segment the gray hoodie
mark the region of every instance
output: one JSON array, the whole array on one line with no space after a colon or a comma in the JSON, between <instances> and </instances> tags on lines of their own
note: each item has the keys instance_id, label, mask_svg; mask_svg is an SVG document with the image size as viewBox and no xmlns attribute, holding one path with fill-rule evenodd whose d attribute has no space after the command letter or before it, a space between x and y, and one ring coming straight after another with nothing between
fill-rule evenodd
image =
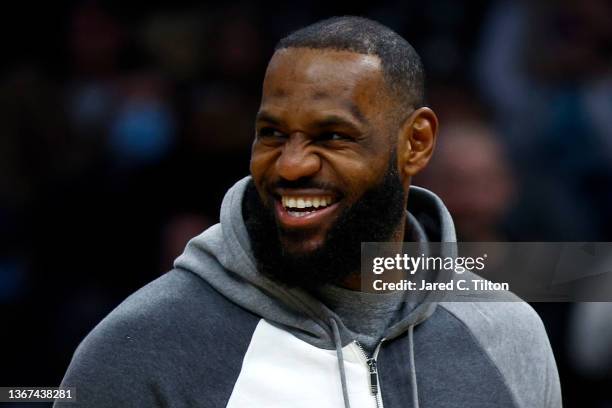
<instances>
[{"instance_id":1,"label":"gray hoodie","mask_svg":"<svg viewBox=\"0 0 612 408\"><path fill-rule=\"evenodd\" d=\"M242 196L249 181L249 176L237 183L227 192L221 207L221 221L190 241L184 252L175 262L174 269L133 294L105 318L86 338L77 349L61 386L76 387L77 406L266 407L514 407L561 407L561 399L557 369L544 328L537 314L527 305L508 293L500 293L497 302L437 302L429 295L413 308L409 308L388 328L373 355L365 353L336 314L313 296L301 290L284 287L258 273L241 211ZM452 242L456 240L452 219L440 199L426 189L411 187L408 211L433 242Z\"/></svg>"}]
</instances>

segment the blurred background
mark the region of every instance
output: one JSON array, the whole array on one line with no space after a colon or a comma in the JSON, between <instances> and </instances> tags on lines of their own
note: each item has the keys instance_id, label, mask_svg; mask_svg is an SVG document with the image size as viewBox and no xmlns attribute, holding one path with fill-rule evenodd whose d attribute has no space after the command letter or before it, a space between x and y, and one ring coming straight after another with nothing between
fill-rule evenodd
<instances>
[{"instance_id":1,"label":"blurred background","mask_svg":"<svg viewBox=\"0 0 612 408\"><path fill-rule=\"evenodd\" d=\"M208 4L204 2L25 2L3 9L1 27L3 44L0 77L0 317L1 321L0 386L58 386L77 343L127 295L168 270L189 239L217 221L219 204L226 189L248 173L249 151L264 69L277 40L295 29L332 15L355 14L377 19L407 38L422 56L428 76L428 101L442 122L438 150L430 168L414 181L439 193L454 215L461 241L612 241L612 3L606 0L471 1L431 0L425 2L381 1L362 6L323 1L300 4L277 1ZM565 407L612 407L612 310L604 304L533 304L545 322L560 368ZM596 348L586 340L601 340Z\"/></svg>"}]
</instances>

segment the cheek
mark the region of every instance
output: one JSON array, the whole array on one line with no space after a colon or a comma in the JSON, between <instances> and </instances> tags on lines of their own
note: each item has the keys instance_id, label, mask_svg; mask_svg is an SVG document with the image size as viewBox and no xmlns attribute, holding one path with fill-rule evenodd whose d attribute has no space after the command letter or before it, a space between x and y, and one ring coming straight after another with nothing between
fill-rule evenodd
<instances>
[{"instance_id":1,"label":"cheek","mask_svg":"<svg viewBox=\"0 0 612 408\"><path fill-rule=\"evenodd\" d=\"M342 160L330 161L330 165L334 174L336 174L346 188L346 197L351 201L355 201L359 199L363 193L374 186L381 181L388 166L387 160L368 160L363 158L356 160Z\"/></svg>"},{"instance_id":2,"label":"cheek","mask_svg":"<svg viewBox=\"0 0 612 408\"><path fill-rule=\"evenodd\" d=\"M255 145L252 151L250 165L250 171L256 185L261 185L265 180L266 176L270 174L271 170L273 170L276 156L275 149L272 149L261 146Z\"/></svg>"}]
</instances>

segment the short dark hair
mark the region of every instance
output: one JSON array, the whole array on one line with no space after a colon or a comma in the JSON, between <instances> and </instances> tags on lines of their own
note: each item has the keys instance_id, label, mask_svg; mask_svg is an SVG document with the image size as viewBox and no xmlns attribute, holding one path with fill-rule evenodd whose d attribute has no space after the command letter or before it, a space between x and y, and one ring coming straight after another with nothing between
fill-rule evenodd
<instances>
[{"instance_id":1,"label":"short dark hair","mask_svg":"<svg viewBox=\"0 0 612 408\"><path fill-rule=\"evenodd\" d=\"M375 55L380 58L385 82L391 92L399 101L403 108L411 107L416 108L423 106L424 102L424 70L420 57L414 49L406 40L389 28L375 21L366 18L353 16L342 16L329 18L295 31L279 41L275 47L275 51L290 48L302 48L344 50L369 55Z\"/></svg>"}]
</instances>

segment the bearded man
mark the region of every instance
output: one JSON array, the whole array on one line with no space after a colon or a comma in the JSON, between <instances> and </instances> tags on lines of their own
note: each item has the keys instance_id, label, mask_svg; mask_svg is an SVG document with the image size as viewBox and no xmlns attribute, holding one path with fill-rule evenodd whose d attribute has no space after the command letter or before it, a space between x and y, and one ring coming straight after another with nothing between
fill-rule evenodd
<instances>
[{"instance_id":1,"label":"bearded man","mask_svg":"<svg viewBox=\"0 0 612 408\"><path fill-rule=\"evenodd\" d=\"M76 351L62 385L77 388L77 405L101 407L133 406L270 407L561 407L557 369L543 325L533 310L522 301L437 303L430 301L409 302L398 292L374 294L360 291L361 242L455 242L452 218L435 194L411 185L411 178L426 166L434 149L438 121L433 111L423 105L424 73L418 54L403 38L384 26L364 18L342 17L325 20L297 31L279 42L265 74L251 158L251 175L236 183L227 193L221 206L220 222L190 241L172 270L129 297L89 334Z\"/></svg>"}]
</instances>

